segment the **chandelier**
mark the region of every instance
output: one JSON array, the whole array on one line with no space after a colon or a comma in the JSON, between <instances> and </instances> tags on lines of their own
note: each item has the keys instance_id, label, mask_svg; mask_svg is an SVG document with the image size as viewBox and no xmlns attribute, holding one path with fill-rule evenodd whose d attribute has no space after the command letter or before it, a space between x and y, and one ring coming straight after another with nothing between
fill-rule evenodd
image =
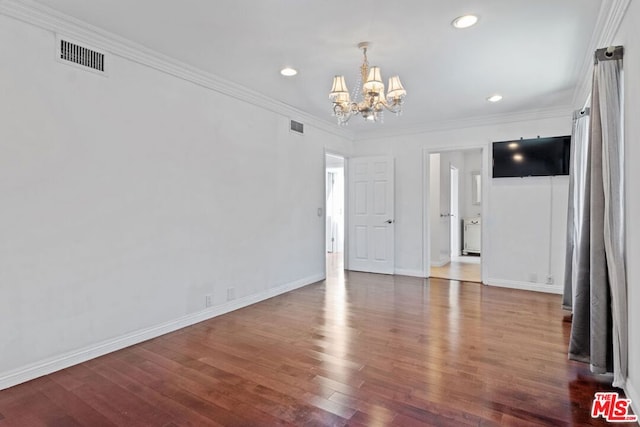
<instances>
[{"instance_id":1,"label":"chandelier","mask_svg":"<svg viewBox=\"0 0 640 427\"><path fill-rule=\"evenodd\" d=\"M363 63L360 68L361 74L351 98L343 76L336 75L333 79L333 84L329 97L333 105L333 114L337 119L339 125L345 125L353 115L359 114L368 121L382 121L384 108L398 116L402 111L402 105L406 92L397 75L389 78L387 87L388 91L385 98L384 86L381 75L380 68L376 66L369 67L367 55L368 42L358 43L358 48L363 51ZM357 90L362 83L362 90Z\"/></svg>"}]
</instances>

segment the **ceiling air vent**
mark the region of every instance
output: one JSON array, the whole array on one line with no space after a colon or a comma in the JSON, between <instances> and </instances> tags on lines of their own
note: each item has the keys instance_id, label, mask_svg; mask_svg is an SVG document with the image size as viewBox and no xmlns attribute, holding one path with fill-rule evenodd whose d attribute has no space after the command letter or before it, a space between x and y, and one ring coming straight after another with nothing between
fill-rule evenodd
<instances>
[{"instance_id":1,"label":"ceiling air vent","mask_svg":"<svg viewBox=\"0 0 640 427\"><path fill-rule=\"evenodd\" d=\"M292 120L290 122L290 131L302 134L304 133L304 124L299 122Z\"/></svg>"},{"instance_id":2,"label":"ceiling air vent","mask_svg":"<svg viewBox=\"0 0 640 427\"><path fill-rule=\"evenodd\" d=\"M101 52L82 46L78 44L62 38L58 38L58 59L68 64L74 64L83 68L100 73L105 73L105 54Z\"/></svg>"}]
</instances>

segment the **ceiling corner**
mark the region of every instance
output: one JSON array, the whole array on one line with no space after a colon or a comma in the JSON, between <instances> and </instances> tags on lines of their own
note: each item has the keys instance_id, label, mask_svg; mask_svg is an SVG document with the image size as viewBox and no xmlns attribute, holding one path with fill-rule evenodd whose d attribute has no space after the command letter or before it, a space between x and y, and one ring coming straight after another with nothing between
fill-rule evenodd
<instances>
[{"instance_id":1,"label":"ceiling corner","mask_svg":"<svg viewBox=\"0 0 640 427\"><path fill-rule=\"evenodd\" d=\"M593 54L599 48L606 47L615 42L615 37L619 29L627 10L631 0L604 0L602 2L591 40L583 61L578 78L578 83L574 92L573 103L574 108L579 108L583 107L589 96L591 89Z\"/></svg>"}]
</instances>

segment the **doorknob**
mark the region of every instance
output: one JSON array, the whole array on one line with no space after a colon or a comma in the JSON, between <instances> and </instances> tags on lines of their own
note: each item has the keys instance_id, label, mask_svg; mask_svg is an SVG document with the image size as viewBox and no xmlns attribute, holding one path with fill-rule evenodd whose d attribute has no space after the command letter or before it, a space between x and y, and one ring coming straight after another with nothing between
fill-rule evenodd
<instances>
[{"instance_id":1,"label":"doorknob","mask_svg":"<svg viewBox=\"0 0 640 427\"><path fill-rule=\"evenodd\" d=\"M390 224L394 223L394 220L390 219L389 219L385 221L385 223Z\"/></svg>"}]
</instances>

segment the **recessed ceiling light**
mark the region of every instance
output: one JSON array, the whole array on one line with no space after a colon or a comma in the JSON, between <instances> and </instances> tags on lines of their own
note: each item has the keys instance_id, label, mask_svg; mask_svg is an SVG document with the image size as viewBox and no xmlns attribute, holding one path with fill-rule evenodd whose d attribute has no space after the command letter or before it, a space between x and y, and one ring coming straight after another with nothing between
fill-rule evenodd
<instances>
[{"instance_id":1,"label":"recessed ceiling light","mask_svg":"<svg viewBox=\"0 0 640 427\"><path fill-rule=\"evenodd\" d=\"M476 24L478 20L478 17L474 15L465 15L458 17L452 21L452 25L456 28L458 29L462 29L470 27Z\"/></svg>"},{"instance_id":2,"label":"recessed ceiling light","mask_svg":"<svg viewBox=\"0 0 640 427\"><path fill-rule=\"evenodd\" d=\"M501 101L504 98L500 95L498 93L487 98L487 102L488 101L493 103Z\"/></svg>"},{"instance_id":3,"label":"recessed ceiling light","mask_svg":"<svg viewBox=\"0 0 640 427\"><path fill-rule=\"evenodd\" d=\"M284 68L280 71L281 75L288 77L294 76L297 74L297 70L294 69L289 67L285 67L287 68Z\"/></svg>"}]
</instances>

